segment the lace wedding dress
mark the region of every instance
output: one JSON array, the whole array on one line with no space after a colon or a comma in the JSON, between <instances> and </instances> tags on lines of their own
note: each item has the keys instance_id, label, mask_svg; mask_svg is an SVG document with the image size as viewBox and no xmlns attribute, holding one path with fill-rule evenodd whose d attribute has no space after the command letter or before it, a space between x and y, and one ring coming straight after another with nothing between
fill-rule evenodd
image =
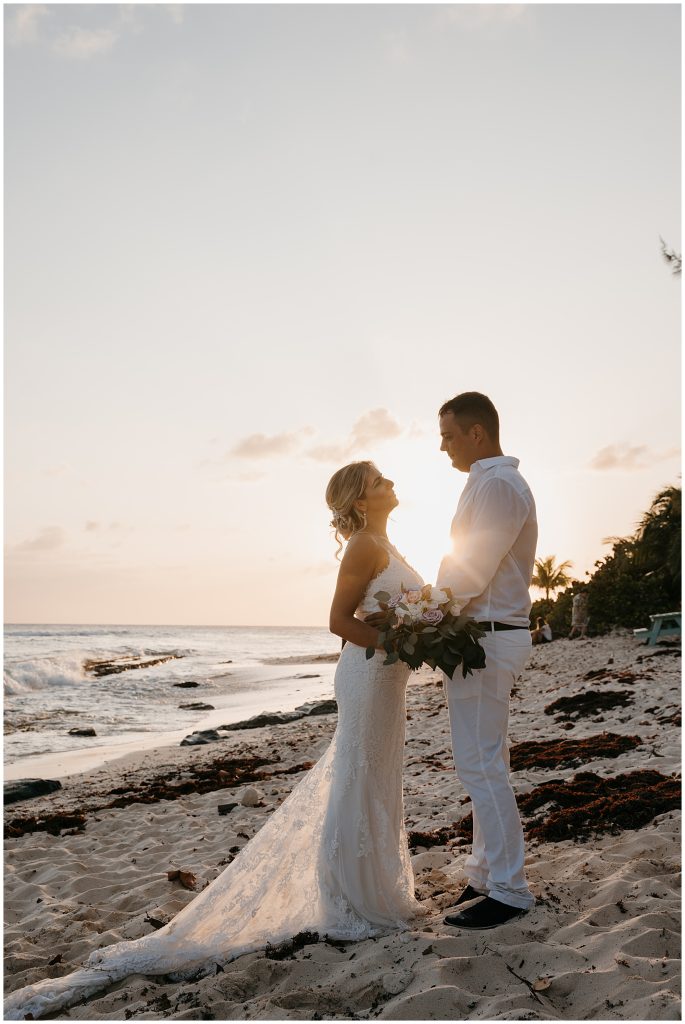
<instances>
[{"instance_id":1,"label":"lace wedding dress","mask_svg":"<svg viewBox=\"0 0 685 1024\"><path fill-rule=\"evenodd\" d=\"M165 927L139 939L116 943L93 952L82 967L62 977L47 979L14 991L5 999L5 1020L52 1014L132 974L166 974L178 979L214 972L217 965L309 929L338 939L359 940L405 926L424 911L414 896L414 883L403 818L402 779L406 713L405 690L410 670L401 661L384 668L382 652L367 661L364 649L349 643L345 644L334 676L339 720L328 750L228 867ZM420 585L423 581L392 549L387 567L369 583L358 616L379 610L373 595L382 589L394 594L403 585Z\"/></svg>"}]
</instances>

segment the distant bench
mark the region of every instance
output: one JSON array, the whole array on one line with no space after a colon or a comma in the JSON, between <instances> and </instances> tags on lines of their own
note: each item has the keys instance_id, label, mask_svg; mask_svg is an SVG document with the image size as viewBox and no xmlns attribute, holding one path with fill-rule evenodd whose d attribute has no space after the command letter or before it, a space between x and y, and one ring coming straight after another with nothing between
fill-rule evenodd
<instances>
[{"instance_id":1,"label":"distant bench","mask_svg":"<svg viewBox=\"0 0 685 1024\"><path fill-rule=\"evenodd\" d=\"M652 646L656 644L659 637L664 636L681 636L681 612L673 612L654 615L650 615L651 627L633 630L634 638L644 640L646 644Z\"/></svg>"}]
</instances>

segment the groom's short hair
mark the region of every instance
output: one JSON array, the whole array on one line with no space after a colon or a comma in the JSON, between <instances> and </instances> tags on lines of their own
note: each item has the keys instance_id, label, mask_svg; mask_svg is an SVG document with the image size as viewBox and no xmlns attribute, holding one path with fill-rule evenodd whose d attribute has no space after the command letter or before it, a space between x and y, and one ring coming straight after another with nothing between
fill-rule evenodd
<instances>
[{"instance_id":1,"label":"groom's short hair","mask_svg":"<svg viewBox=\"0 0 685 1024\"><path fill-rule=\"evenodd\" d=\"M440 417L450 412L458 421L463 432L467 431L472 425L479 424L484 428L492 441L499 441L499 419L497 411L491 400L486 396L477 392L465 392L444 403L439 412Z\"/></svg>"}]
</instances>

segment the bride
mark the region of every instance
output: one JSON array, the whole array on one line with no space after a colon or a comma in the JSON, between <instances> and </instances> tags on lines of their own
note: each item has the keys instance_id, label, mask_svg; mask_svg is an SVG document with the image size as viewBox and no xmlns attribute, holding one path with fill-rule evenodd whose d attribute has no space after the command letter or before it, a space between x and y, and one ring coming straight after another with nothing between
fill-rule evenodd
<instances>
[{"instance_id":1,"label":"bride","mask_svg":"<svg viewBox=\"0 0 685 1024\"><path fill-rule=\"evenodd\" d=\"M65 1008L132 974L171 974L179 979L215 971L215 966L307 929L339 939L358 940L406 926L425 911L414 896L414 882L403 818L402 776L405 729L405 690L410 670L402 661L384 668L384 651L367 660L364 648L378 646L378 631L361 617L379 610L372 594L424 583L388 540L386 529L389 512L398 504L392 484L368 461L343 466L330 480L326 494L339 551L347 540L330 613L330 629L345 640L333 683L338 704L338 724L328 750L230 865L164 928L135 940L116 943L93 952L82 967L63 977L44 980L12 992L5 1001L5 1019L37 1018Z\"/></svg>"}]
</instances>

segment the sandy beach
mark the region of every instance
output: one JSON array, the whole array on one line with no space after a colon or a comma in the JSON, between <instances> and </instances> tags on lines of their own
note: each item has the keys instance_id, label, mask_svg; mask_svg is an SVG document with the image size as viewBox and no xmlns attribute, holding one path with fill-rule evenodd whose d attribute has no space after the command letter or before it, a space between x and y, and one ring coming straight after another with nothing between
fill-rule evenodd
<instances>
[{"instance_id":1,"label":"sandy beach","mask_svg":"<svg viewBox=\"0 0 685 1024\"><path fill-rule=\"evenodd\" d=\"M243 956L218 973L193 982L136 976L61 1014L59 1019L278 1019L679 1020L679 928L680 812L675 808L673 774L680 771L680 655L674 646L643 647L623 631L601 638L554 642L535 649L511 699L512 782L528 836L527 869L537 904L529 914L491 932L468 933L446 926L441 919L463 884L462 866L469 848L469 804L452 768L447 712L440 678L428 669L413 674L409 682L404 802L418 897L431 912L416 930L353 944L320 940ZM66 776L58 793L5 807L5 990L70 971L98 946L143 935L166 921L193 898L193 891L167 874L175 869L195 875L195 892L212 880L249 840L324 751L335 729L336 715L328 714L261 729L235 731L204 747L167 746L130 754L91 772ZM260 792L257 807L239 803L248 784ZM638 772L611 789L605 781ZM237 803L229 813L219 813L218 806Z\"/></svg>"}]
</instances>

